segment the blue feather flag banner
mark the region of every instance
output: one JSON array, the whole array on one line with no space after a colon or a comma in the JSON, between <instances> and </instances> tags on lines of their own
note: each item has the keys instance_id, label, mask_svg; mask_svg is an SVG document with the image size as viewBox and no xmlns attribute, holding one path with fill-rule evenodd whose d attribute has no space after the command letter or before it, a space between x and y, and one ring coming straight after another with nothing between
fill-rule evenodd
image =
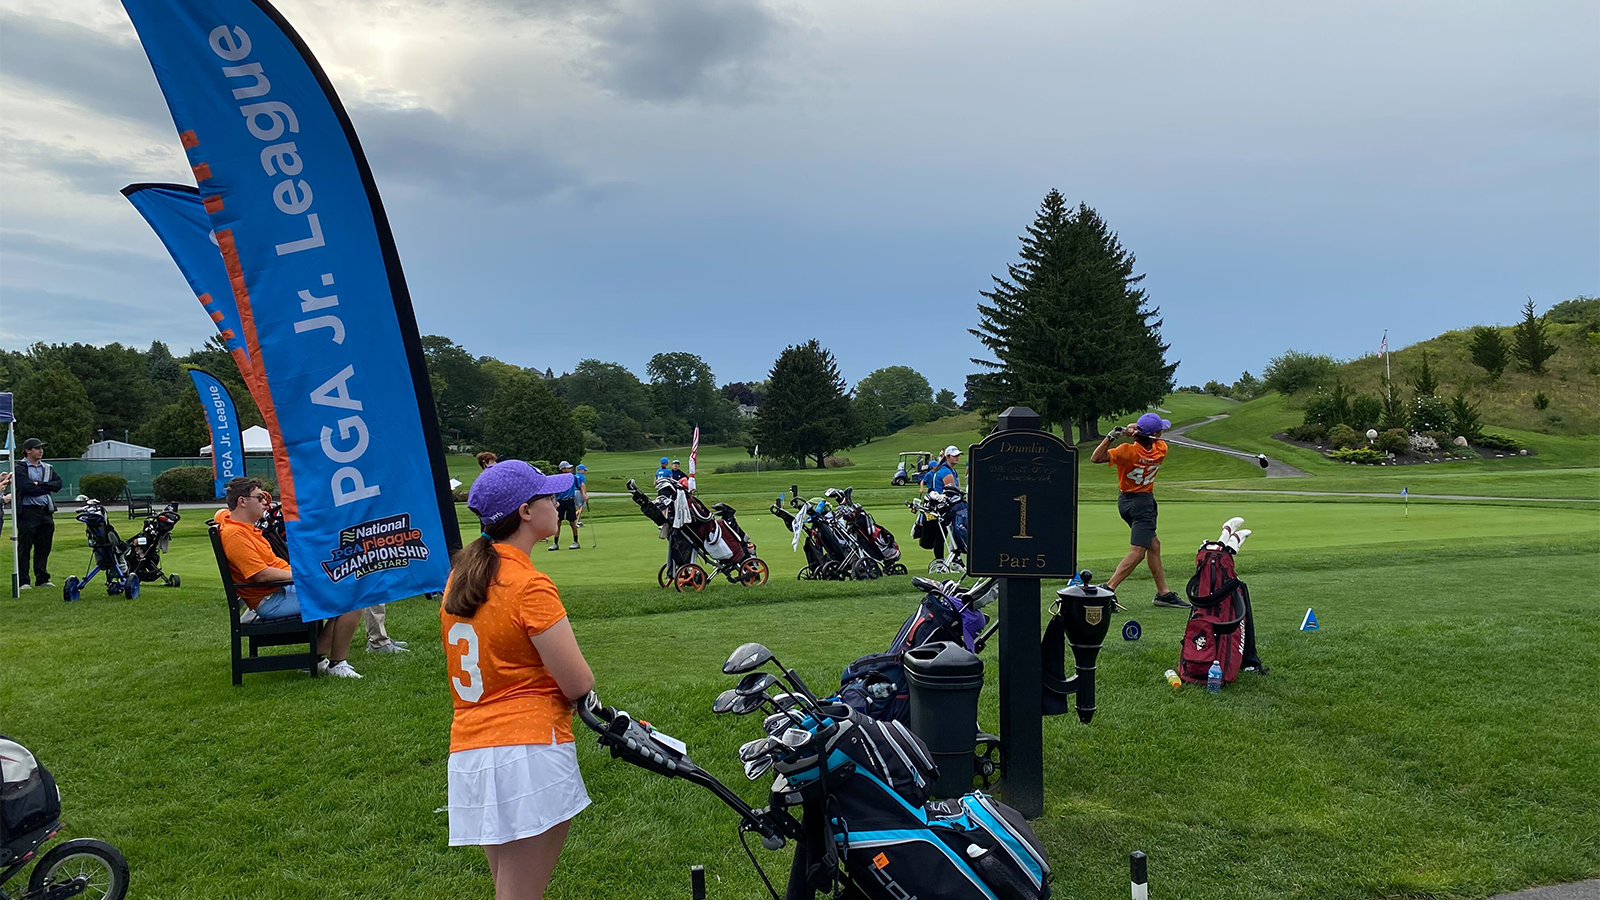
<instances>
[{"instance_id":1,"label":"blue feather flag banner","mask_svg":"<svg viewBox=\"0 0 1600 900\"><path fill-rule=\"evenodd\" d=\"M138 183L123 188L122 193L145 219L167 250L214 325L247 384L251 381L251 364L227 271L210 225L210 217L196 188L180 184Z\"/></svg>"},{"instance_id":2,"label":"blue feather flag banner","mask_svg":"<svg viewBox=\"0 0 1600 900\"><path fill-rule=\"evenodd\" d=\"M233 478L245 476L244 448L231 394L216 377L202 370L192 368L189 373L201 400L212 439L211 449L216 497L223 497L227 482Z\"/></svg>"},{"instance_id":3,"label":"blue feather flag banner","mask_svg":"<svg viewBox=\"0 0 1600 900\"><path fill-rule=\"evenodd\" d=\"M293 28L266 0L123 0L178 128L222 259L250 361L269 397L289 466L278 478L293 571L305 619L322 618L415 594L442 590L449 570L448 553L460 542L433 402L412 305L382 203L352 125L324 72Z\"/></svg>"}]
</instances>

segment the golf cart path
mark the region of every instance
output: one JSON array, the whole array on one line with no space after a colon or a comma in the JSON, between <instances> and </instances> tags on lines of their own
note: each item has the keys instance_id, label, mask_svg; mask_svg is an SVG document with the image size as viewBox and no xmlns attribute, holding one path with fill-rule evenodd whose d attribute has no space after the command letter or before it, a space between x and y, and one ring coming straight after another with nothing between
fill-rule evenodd
<instances>
[{"instance_id":1,"label":"golf cart path","mask_svg":"<svg viewBox=\"0 0 1600 900\"><path fill-rule=\"evenodd\" d=\"M1198 492L1237 494L1267 494L1312 496L1378 498L1399 498L1399 494L1392 492L1355 492L1261 489L1184 488L1188 490ZM1436 494L1419 494L1409 494L1410 498L1423 499L1486 501L1566 502L1589 503L1600 501L1600 497L1592 498L1553 498Z\"/></svg>"},{"instance_id":2,"label":"golf cart path","mask_svg":"<svg viewBox=\"0 0 1600 900\"><path fill-rule=\"evenodd\" d=\"M1183 436L1189 429L1227 418L1227 414L1218 414L1194 423L1171 429L1163 438L1170 444L1220 453L1256 462L1259 456L1230 448L1196 441ZM1271 478L1298 477L1310 477L1310 473L1278 460L1267 457L1266 477Z\"/></svg>"},{"instance_id":3,"label":"golf cart path","mask_svg":"<svg viewBox=\"0 0 1600 900\"><path fill-rule=\"evenodd\" d=\"M1600 897L1600 879L1561 885L1555 885L1533 888L1506 894L1497 895L1488 900L1595 900Z\"/></svg>"}]
</instances>

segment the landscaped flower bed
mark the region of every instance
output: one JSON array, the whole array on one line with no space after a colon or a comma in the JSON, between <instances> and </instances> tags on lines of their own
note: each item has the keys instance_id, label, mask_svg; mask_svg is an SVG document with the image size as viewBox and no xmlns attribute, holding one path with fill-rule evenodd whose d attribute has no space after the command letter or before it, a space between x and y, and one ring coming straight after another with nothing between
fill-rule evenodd
<instances>
[{"instance_id":1,"label":"landscaped flower bed","mask_svg":"<svg viewBox=\"0 0 1600 900\"><path fill-rule=\"evenodd\" d=\"M1337 429L1325 436L1317 437L1314 429L1297 428L1273 435L1274 439L1319 453L1331 460L1357 465L1410 465L1445 462L1468 459L1489 459L1536 455L1536 451L1522 446L1514 439L1490 433L1483 434L1474 440L1455 439L1443 432L1413 433L1392 429L1371 440L1361 435L1354 441Z\"/></svg>"}]
</instances>

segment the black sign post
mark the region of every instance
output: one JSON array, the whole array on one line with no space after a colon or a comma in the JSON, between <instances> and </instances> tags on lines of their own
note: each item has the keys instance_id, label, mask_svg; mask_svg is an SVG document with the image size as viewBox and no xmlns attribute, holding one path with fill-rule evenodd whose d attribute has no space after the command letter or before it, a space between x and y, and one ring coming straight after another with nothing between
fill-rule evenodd
<instances>
[{"instance_id":1,"label":"black sign post","mask_svg":"<svg viewBox=\"0 0 1600 900\"><path fill-rule=\"evenodd\" d=\"M999 659L1000 731L1005 752L1002 798L1029 819L1043 814L1043 710L1040 578L1070 578L1076 571L1077 449L1039 428L1040 416L1027 407L1011 407L1000 415L996 431L969 448L969 575L999 576Z\"/></svg>"}]
</instances>

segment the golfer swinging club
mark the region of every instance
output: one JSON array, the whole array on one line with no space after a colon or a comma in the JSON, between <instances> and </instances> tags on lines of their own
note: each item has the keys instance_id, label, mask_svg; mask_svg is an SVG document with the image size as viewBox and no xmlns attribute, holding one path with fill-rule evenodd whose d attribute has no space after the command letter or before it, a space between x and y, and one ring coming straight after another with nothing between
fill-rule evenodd
<instances>
[{"instance_id":1,"label":"golfer swinging club","mask_svg":"<svg viewBox=\"0 0 1600 900\"><path fill-rule=\"evenodd\" d=\"M1147 561L1157 589L1153 604L1160 607L1188 608L1188 604L1168 588L1160 555L1160 543L1156 534L1158 508L1153 492L1154 481L1167 453L1167 443L1159 438L1162 432L1171 427L1171 422L1153 413L1145 413L1135 424L1113 429L1091 453L1091 462L1098 464L1110 463L1116 467L1119 487L1118 512L1131 527L1130 550L1104 585L1113 591L1130 576L1141 560ZM1125 435L1134 440L1110 449L1111 440Z\"/></svg>"}]
</instances>

